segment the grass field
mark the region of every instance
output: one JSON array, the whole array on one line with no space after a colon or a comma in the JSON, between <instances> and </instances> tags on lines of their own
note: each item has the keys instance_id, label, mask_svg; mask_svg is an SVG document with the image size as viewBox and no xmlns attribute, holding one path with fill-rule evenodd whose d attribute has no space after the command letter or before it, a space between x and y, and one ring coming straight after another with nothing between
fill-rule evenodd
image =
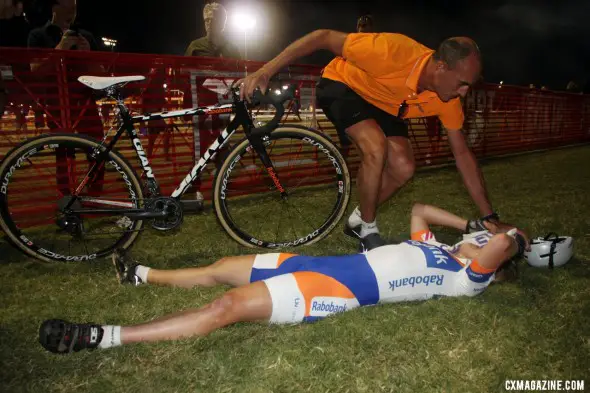
<instances>
[{"instance_id":1,"label":"grass field","mask_svg":"<svg viewBox=\"0 0 590 393\"><path fill-rule=\"evenodd\" d=\"M483 165L491 199L504 220L525 226L531 234L540 235L552 231L573 236L576 242L575 258L563 268L550 271L528 267L524 261L519 262L519 278L514 282L495 285L476 298L454 298L363 308L313 324L294 326L239 324L214 333L206 338L169 343L143 344L64 356L46 353L37 342L38 326L43 319L58 317L72 320L117 324L135 324L176 310L203 305L223 292L227 288L186 290L151 287L132 288L118 285L110 261L91 264L40 264L27 259L0 240L0 300L0 391L15 392L302 392L502 392L505 379L585 379L585 388L590 391L590 293L590 147L586 146L498 160ZM209 264L222 256L253 252L229 240L211 213L187 218L180 232L165 236L152 232L143 233L132 254L146 265L167 268ZM462 186L457 171L451 168L422 172L379 212L380 228L386 236L408 236L409 211L414 201L434 204L470 217L477 213ZM295 251L315 255L354 253L357 247L338 230L319 244ZM438 237L451 242L457 235L443 230Z\"/></svg>"}]
</instances>

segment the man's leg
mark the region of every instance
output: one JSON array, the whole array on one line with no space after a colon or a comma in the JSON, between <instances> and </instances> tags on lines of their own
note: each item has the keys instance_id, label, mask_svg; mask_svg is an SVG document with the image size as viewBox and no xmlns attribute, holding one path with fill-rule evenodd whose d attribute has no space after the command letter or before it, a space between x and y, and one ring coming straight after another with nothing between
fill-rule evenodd
<instances>
[{"instance_id":1,"label":"man's leg","mask_svg":"<svg viewBox=\"0 0 590 393\"><path fill-rule=\"evenodd\" d=\"M344 232L351 236L358 236L360 240L360 251L366 251L386 244L380 236L376 221L376 212L378 205L384 168L387 159L388 149L388 143L382 130L375 120L366 119L346 129L347 134L356 145L361 160L357 175L357 183L360 205L349 218Z\"/></svg>"},{"instance_id":2,"label":"man's leg","mask_svg":"<svg viewBox=\"0 0 590 393\"><path fill-rule=\"evenodd\" d=\"M415 162L413 152L408 138L399 136L387 137L388 150L386 163L381 180L381 186L378 199L378 205L382 204L387 200L398 190L411 179L415 171Z\"/></svg>"},{"instance_id":3,"label":"man's leg","mask_svg":"<svg viewBox=\"0 0 590 393\"><path fill-rule=\"evenodd\" d=\"M169 315L147 323L131 326L120 326L89 324L75 324L60 320L48 320L41 325L39 340L42 346L51 352L60 353L76 352L82 349L105 348L136 342L149 342L178 339L199 336L204 336L217 329L241 321L269 321L272 314L272 299L264 282L256 282L246 286L230 290L221 297L209 304L198 309L191 309Z\"/></svg>"},{"instance_id":4,"label":"man's leg","mask_svg":"<svg viewBox=\"0 0 590 393\"><path fill-rule=\"evenodd\" d=\"M163 285L187 288L191 288L195 286L202 286L209 287L217 285L229 285L237 287L249 284L253 265L257 255L251 255L228 257L223 258L210 265L202 267L166 270L153 269L142 265L125 263L123 255L116 253L113 256L113 262L117 270L120 279L122 283L131 283L138 285L147 283L155 285Z\"/></svg>"},{"instance_id":5,"label":"man's leg","mask_svg":"<svg viewBox=\"0 0 590 393\"><path fill-rule=\"evenodd\" d=\"M104 138L104 131L103 124L100 117L98 107L92 96L74 103L77 106L84 107L79 109L71 109L70 115L73 123L77 122L76 130L79 134L83 134L89 136L99 142ZM104 166L97 171L93 180L87 187L87 191L89 195L98 196L102 193L104 182L105 170ZM91 161L89 155L90 151L87 151L89 166Z\"/></svg>"},{"instance_id":6,"label":"man's leg","mask_svg":"<svg viewBox=\"0 0 590 393\"><path fill-rule=\"evenodd\" d=\"M375 120L369 119L360 122L346 129L348 136L353 140L357 147L361 160L357 175L357 184L360 202L360 210L363 221L367 222L371 222L375 221L384 167L387 159L388 149L388 144L384 134L380 127Z\"/></svg>"}]
</instances>

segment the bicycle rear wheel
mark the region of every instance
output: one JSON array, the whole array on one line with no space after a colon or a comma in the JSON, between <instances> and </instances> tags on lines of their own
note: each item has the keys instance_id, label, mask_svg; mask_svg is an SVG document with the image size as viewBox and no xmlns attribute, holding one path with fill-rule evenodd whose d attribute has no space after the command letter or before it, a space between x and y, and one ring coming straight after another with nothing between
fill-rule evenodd
<instances>
[{"instance_id":1,"label":"bicycle rear wheel","mask_svg":"<svg viewBox=\"0 0 590 393\"><path fill-rule=\"evenodd\" d=\"M74 191L80 187L79 197L74 200L71 209L137 209L143 202L143 194L140 180L128 161L116 151L111 151L104 163L104 168L95 179L89 179L87 183L81 186L93 162L92 151L103 151L104 147L92 139L81 135L56 134L41 136L27 141L10 151L0 165L0 227L15 246L28 255L47 262L58 261L86 261L110 255L114 249L130 247L137 237L143 224L141 220L133 221L119 214L73 213L64 208L72 201Z\"/></svg>"},{"instance_id":2,"label":"bicycle rear wheel","mask_svg":"<svg viewBox=\"0 0 590 393\"><path fill-rule=\"evenodd\" d=\"M351 185L349 171L343 158L335 146L324 136L312 130L302 127L291 126L276 128L265 142L266 149L282 185L289 196L284 200L247 138L234 147L220 169L214 183L213 199L217 216L224 228L233 239L243 245L251 247L280 248L314 243L326 236L335 226L345 212L350 196Z\"/></svg>"}]
</instances>

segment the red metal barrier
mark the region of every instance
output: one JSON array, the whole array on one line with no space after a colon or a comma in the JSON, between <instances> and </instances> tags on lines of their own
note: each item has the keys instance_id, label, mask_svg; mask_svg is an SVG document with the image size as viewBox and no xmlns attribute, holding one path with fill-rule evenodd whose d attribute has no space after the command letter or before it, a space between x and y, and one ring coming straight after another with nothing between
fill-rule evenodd
<instances>
[{"instance_id":1,"label":"red metal barrier","mask_svg":"<svg viewBox=\"0 0 590 393\"><path fill-rule=\"evenodd\" d=\"M9 93L9 103L0 123L0 159L16 144L35 135L50 132L79 132L101 139L114 124L113 103L103 99L97 100L93 93L76 80L79 75L126 75L139 74L148 77L145 81L128 85L125 90L130 108L135 113L150 112L213 104L227 99L222 93L232 81L243 76L245 62L237 60L93 52L11 49L3 47L0 51L0 69L3 81ZM590 141L590 96L487 84L471 92L464 102L466 116L465 131L468 142L479 157L489 157ZM174 119L141 125L142 141L164 193L169 193L178 185L213 137L216 129L225 127L227 119L217 118L205 119ZM333 126L320 112L313 110L314 86L320 75L320 67L299 65L283 70L283 77L299 85L300 102L290 106L285 122L317 127L339 142ZM418 166L439 165L453 160L445 134L436 118L411 120L411 138ZM122 140L117 147L139 168L128 141ZM214 164L204 173L201 188L204 192L210 190ZM358 166L358 157L353 150L347 158L353 174ZM248 62L249 73L256 70L262 63ZM265 111L256 111L257 119L264 122ZM42 64L40 71L32 72L30 64ZM230 143L234 143L243 136L238 134Z\"/></svg>"}]
</instances>

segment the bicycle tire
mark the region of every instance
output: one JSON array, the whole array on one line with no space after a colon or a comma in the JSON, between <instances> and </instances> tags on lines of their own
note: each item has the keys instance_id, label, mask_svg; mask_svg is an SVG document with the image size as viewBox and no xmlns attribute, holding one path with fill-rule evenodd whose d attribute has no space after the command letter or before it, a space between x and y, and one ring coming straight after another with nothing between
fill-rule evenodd
<instances>
[{"instance_id":1,"label":"bicycle tire","mask_svg":"<svg viewBox=\"0 0 590 393\"><path fill-rule=\"evenodd\" d=\"M24 235L11 216L9 203L10 185L10 180L28 157L33 157L35 153L62 145L67 149L76 146L87 149L100 148L100 144L94 139L83 135L61 134L53 134L49 135L42 135L28 140L10 150L0 164L0 179L2 179L2 188L0 192L0 227L5 233L10 243L27 255L44 262L92 260L108 256L116 249L128 249L137 238L143 225L143 220L132 221L132 230L123 232L122 236L111 246L92 254L74 256L57 253L39 246L31 239ZM129 191L135 193L135 204L138 209L143 200L143 191L140 179L128 160L115 150L111 150L107 160L107 164L117 163L115 169L120 173Z\"/></svg>"},{"instance_id":2,"label":"bicycle tire","mask_svg":"<svg viewBox=\"0 0 590 393\"><path fill-rule=\"evenodd\" d=\"M324 135L312 129L300 126L280 126L269 135L270 141L274 141L286 138L299 140L311 143L327 156L333 166L337 181L338 191L338 198L333 209L320 226L308 234L286 241L277 242L269 239L261 239L240 228L240 224L233 219L228 207L224 193L228 188L228 179L238 162L244 157L244 153L252 150L250 142L246 138L235 145L224 161L215 178L213 189L213 202L216 215L222 226L230 237L242 245L250 247L258 247L274 249L293 246L310 245L322 239L332 231L345 213L350 198L351 182L349 171L344 159L334 144ZM258 158L256 163L262 168L262 164ZM277 170L280 179L281 171ZM280 194L275 190L275 196ZM315 212L308 212L309 215Z\"/></svg>"}]
</instances>

